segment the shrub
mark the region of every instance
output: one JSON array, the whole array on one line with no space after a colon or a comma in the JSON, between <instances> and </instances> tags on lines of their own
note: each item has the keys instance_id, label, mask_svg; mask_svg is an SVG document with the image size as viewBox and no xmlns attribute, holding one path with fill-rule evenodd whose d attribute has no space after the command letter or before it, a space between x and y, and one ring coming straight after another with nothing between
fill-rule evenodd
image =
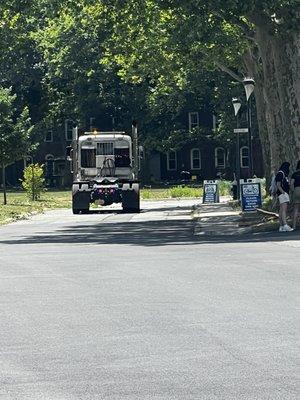
<instances>
[{"instance_id":1,"label":"shrub","mask_svg":"<svg viewBox=\"0 0 300 400\"><path fill-rule=\"evenodd\" d=\"M261 190L262 198L269 197L268 191L266 189L266 178L262 178L261 181Z\"/></svg>"},{"instance_id":2,"label":"shrub","mask_svg":"<svg viewBox=\"0 0 300 400\"><path fill-rule=\"evenodd\" d=\"M185 186L177 186L170 189L170 195L172 198L187 197L201 197L202 195L202 188L196 188Z\"/></svg>"},{"instance_id":3,"label":"shrub","mask_svg":"<svg viewBox=\"0 0 300 400\"><path fill-rule=\"evenodd\" d=\"M141 191L141 195L142 199L151 199L152 197L151 191L148 189L144 189Z\"/></svg>"},{"instance_id":4,"label":"shrub","mask_svg":"<svg viewBox=\"0 0 300 400\"><path fill-rule=\"evenodd\" d=\"M265 210L273 212L277 212L279 207L278 206L277 200L275 196L275 198L270 196L267 196L263 199L262 208Z\"/></svg>"},{"instance_id":5,"label":"shrub","mask_svg":"<svg viewBox=\"0 0 300 400\"><path fill-rule=\"evenodd\" d=\"M24 169L24 176L22 181L21 179L23 189L25 190L27 194L29 199L35 201L39 199L41 194L44 190L44 180L45 182L44 176L43 165L35 164L31 164Z\"/></svg>"},{"instance_id":6,"label":"shrub","mask_svg":"<svg viewBox=\"0 0 300 400\"><path fill-rule=\"evenodd\" d=\"M218 185L219 187L219 195L222 196L227 196L231 195L231 189L232 183L231 181L221 180Z\"/></svg>"}]
</instances>

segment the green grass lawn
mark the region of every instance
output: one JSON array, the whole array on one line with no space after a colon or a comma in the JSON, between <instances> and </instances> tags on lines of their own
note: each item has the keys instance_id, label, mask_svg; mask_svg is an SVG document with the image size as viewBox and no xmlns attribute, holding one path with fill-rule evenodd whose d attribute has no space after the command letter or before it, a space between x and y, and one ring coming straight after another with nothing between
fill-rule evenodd
<instances>
[{"instance_id":1,"label":"green grass lawn","mask_svg":"<svg viewBox=\"0 0 300 400\"><path fill-rule=\"evenodd\" d=\"M197 188L185 186L175 186L171 188L151 189L142 189L141 192L141 198L145 200L150 199L148 200L175 198L181 198L185 197L196 198L201 197L203 193L202 188Z\"/></svg>"},{"instance_id":2,"label":"green grass lawn","mask_svg":"<svg viewBox=\"0 0 300 400\"><path fill-rule=\"evenodd\" d=\"M15 192L10 192L10 190L7 194L7 205L3 206L3 192L0 192L0 224L4 224L27 216L34 213L38 213L48 209L67 208L71 208L71 191L47 191L42 194L40 200L34 201L29 200L25 192L21 191Z\"/></svg>"}]
</instances>

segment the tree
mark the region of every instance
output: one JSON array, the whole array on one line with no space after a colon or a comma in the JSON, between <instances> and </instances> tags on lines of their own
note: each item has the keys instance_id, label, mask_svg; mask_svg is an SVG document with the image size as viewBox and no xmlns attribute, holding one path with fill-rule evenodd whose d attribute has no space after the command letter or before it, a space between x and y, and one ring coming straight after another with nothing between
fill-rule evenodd
<instances>
[{"instance_id":1,"label":"tree","mask_svg":"<svg viewBox=\"0 0 300 400\"><path fill-rule=\"evenodd\" d=\"M31 136L33 129L33 127L30 120L28 108L24 108L22 112L18 113L14 105L16 99L16 95L12 94L12 89L0 87L0 163L2 170L2 179L4 198L4 205L7 204L6 188L5 169L7 166L20 159L28 153L31 147Z\"/></svg>"},{"instance_id":2,"label":"tree","mask_svg":"<svg viewBox=\"0 0 300 400\"><path fill-rule=\"evenodd\" d=\"M281 161L288 159L294 164L299 156L299 114L299 41L299 1L256 0L241 2L237 0L184 1L174 0L146 0L138 3L129 1L121 5L120 1L114 1L115 29L111 39L109 58L120 65L120 73L128 79L142 80L144 78L150 79L157 89L171 77L184 85L188 73L198 63L198 69L219 69L241 83L243 76L254 76L256 83L256 101L261 143L262 142L266 171L276 168ZM185 64L182 60L190 61Z\"/></svg>"},{"instance_id":3,"label":"tree","mask_svg":"<svg viewBox=\"0 0 300 400\"><path fill-rule=\"evenodd\" d=\"M211 110L220 110L222 136L229 136L228 112L232 98L242 90L240 83L244 76L254 76L256 83L256 106L260 137L263 149L266 172L277 167L280 162L288 158L293 164L299 156L299 78L299 9L297 0L251 0L244 2L237 0L106 0L70 0L66 2L39 0L34 2L9 0L1 7L0 43L3 51L0 56L1 79L12 85L20 110L27 104L36 124L41 120L70 118L81 121L90 116L118 114L118 119L123 121L137 118L143 139L157 145L182 128L176 121L177 116L186 110L187 104L195 100L207 103Z\"/></svg>"},{"instance_id":4,"label":"tree","mask_svg":"<svg viewBox=\"0 0 300 400\"><path fill-rule=\"evenodd\" d=\"M41 18L35 17L34 12L36 4L26 0L9 0L7 1L1 1L0 12L1 25L0 28L0 83L6 87L12 87L14 92L17 96L15 102L15 106L21 109L28 105L30 116L34 122L40 117L38 108L41 107L41 101L46 102L42 97L42 93L41 84L43 72L40 61L39 52L31 35L36 26L39 26Z\"/></svg>"},{"instance_id":5,"label":"tree","mask_svg":"<svg viewBox=\"0 0 300 400\"><path fill-rule=\"evenodd\" d=\"M264 149L266 170L276 169L281 161L290 160L294 165L299 157L300 147L299 135L300 117L300 95L299 91L300 83L299 45L300 41L299 29L300 13L299 2L295 0L278 1L274 0L253 0L248 2L216 0L204 1L165 1L163 4L187 15L190 22L192 18L201 21L206 20L205 24L194 24L191 30L200 38L199 42L202 51L205 43L207 48L202 52L214 62L215 66L228 73L235 79L240 80L242 76L248 75L255 77L256 85L255 93L261 141ZM219 31L214 30L216 26L221 27Z\"/></svg>"},{"instance_id":6,"label":"tree","mask_svg":"<svg viewBox=\"0 0 300 400\"><path fill-rule=\"evenodd\" d=\"M21 180L23 189L26 191L29 200L36 201L39 199L41 194L44 190L44 184L45 182L43 165L35 164L31 164L24 169L23 180Z\"/></svg>"}]
</instances>

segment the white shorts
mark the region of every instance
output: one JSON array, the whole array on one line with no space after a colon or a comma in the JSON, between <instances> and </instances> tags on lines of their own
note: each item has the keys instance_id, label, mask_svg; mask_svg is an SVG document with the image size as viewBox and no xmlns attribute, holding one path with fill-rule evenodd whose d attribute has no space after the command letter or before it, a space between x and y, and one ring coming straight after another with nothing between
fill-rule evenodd
<instances>
[{"instance_id":1,"label":"white shorts","mask_svg":"<svg viewBox=\"0 0 300 400\"><path fill-rule=\"evenodd\" d=\"M280 204L287 203L290 201L289 196L289 194L287 193L282 193L284 194L280 194L278 197L279 201Z\"/></svg>"}]
</instances>

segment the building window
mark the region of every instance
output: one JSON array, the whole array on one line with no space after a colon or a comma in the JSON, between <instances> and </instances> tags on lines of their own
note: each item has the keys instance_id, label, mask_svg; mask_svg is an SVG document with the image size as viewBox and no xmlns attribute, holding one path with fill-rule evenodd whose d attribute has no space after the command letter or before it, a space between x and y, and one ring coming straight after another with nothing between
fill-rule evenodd
<instances>
[{"instance_id":1,"label":"building window","mask_svg":"<svg viewBox=\"0 0 300 400\"><path fill-rule=\"evenodd\" d=\"M198 128L199 126L199 113L197 112L189 112L188 117L189 115L189 131L190 131L195 128Z\"/></svg>"},{"instance_id":2,"label":"building window","mask_svg":"<svg viewBox=\"0 0 300 400\"><path fill-rule=\"evenodd\" d=\"M225 152L224 148L218 147L215 150L215 167L218 168L225 168Z\"/></svg>"},{"instance_id":3,"label":"building window","mask_svg":"<svg viewBox=\"0 0 300 400\"><path fill-rule=\"evenodd\" d=\"M240 162L241 168L248 168L249 166L249 148L246 146L242 147L241 146L240 153Z\"/></svg>"},{"instance_id":4,"label":"building window","mask_svg":"<svg viewBox=\"0 0 300 400\"><path fill-rule=\"evenodd\" d=\"M66 141L72 141L73 139L73 128L74 124L73 120L67 120L69 119L65 120L65 137Z\"/></svg>"},{"instance_id":5,"label":"building window","mask_svg":"<svg viewBox=\"0 0 300 400\"><path fill-rule=\"evenodd\" d=\"M60 159L56 160L55 159L54 166L54 175L57 176L63 176L65 171L65 161Z\"/></svg>"},{"instance_id":6,"label":"building window","mask_svg":"<svg viewBox=\"0 0 300 400\"><path fill-rule=\"evenodd\" d=\"M45 142L53 142L53 131L52 129L48 129L46 132L45 137Z\"/></svg>"},{"instance_id":7,"label":"building window","mask_svg":"<svg viewBox=\"0 0 300 400\"><path fill-rule=\"evenodd\" d=\"M201 169L201 153L199 149L197 148L195 148L191 150L191 168L192 170L196 170Z\"/></svg>"},{"instance_id":8,"label":"building window","mask_svg":"<svg viewBox=\"0 0 300 400\"><path fill-rule=\"evenodd\" d=\"M167 153L167 168L170 172L172 170L177 170L177 152L172 150Z\"/></svg>"}]
</instances>

